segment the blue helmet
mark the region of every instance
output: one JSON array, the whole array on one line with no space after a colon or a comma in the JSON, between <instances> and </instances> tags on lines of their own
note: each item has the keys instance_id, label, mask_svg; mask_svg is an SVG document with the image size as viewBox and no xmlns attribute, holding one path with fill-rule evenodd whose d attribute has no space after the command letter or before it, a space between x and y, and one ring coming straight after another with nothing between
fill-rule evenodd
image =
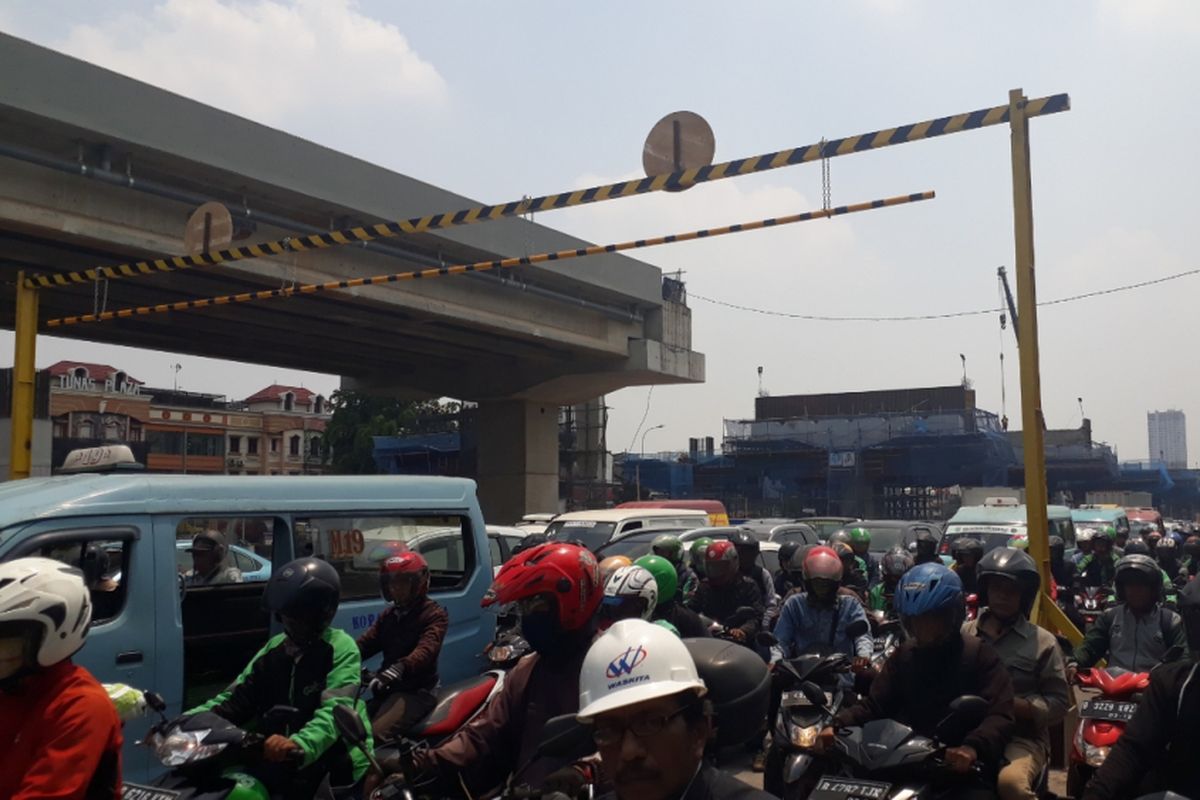
<instances>
[{"instance_id":1,"label":"blue helmet","mask_svg":"<svg viewBox=\"0 0 1200 800\"><path fill-rule=\"evenodd\" d=\"M897 613L902 617L917 616L933 612L963 609L963 586L958 575L940 562L917 565L902 576L895 592L894 603Z\"/></svg>"}]
</instances>

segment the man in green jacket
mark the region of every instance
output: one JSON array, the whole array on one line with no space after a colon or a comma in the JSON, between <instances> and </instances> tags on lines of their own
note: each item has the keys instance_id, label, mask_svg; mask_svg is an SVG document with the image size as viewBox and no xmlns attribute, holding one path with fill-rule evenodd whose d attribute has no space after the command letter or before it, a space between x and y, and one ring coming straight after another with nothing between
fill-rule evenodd
<instances>
[{"instance_id":1,"label":"man in green jacket","mask_svg":"<svg viewBox=\"0 0 1200 800\"><path fill-rule=\"evenodd\" d=\"M258 721L258 731L267 736L263 747L264 769L254 771L272 791L290 797L311 797L327 774L333 784L349 784L362 777L369 763L358 749L350 750L341 742L332 716L336 705L353 703L361 678L361 659L355 640L340 629L329 627L340 601L340 578L332 564L312 557L292 561L272 575L265 592L264 604L284 626L284 633L271 638L225 691L187 713L211 712L240 727ZM263 726L261 716L278 704L295 707L298 713L290 720L269 722L270 728ZM356 708L370 732L365 706L360 700Z\"/></svg>"}]
</instances>

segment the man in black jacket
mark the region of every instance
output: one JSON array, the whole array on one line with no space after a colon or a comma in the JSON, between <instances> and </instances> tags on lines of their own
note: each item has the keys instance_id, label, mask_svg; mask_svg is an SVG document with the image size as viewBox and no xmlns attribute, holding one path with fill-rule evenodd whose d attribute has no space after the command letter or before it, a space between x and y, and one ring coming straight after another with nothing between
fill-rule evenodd
<instances>
[{"instance_id":1,"label":"man in black jacket","mask_svg":"<svg viewBox=\"0 0 1200 800\"><path fill-rule=\"evenodd\" d=\"M742 575L739 568L739 556L733 542L726 540L717 540L708 545L705 556L705 577L689 604L692 609L728 627L731 638L753 648L753 638L759 630L765 609L761 591L753 580ZM752 608L755 614L749 619L741 619L737 613L740 608Z\"/></svg>"},{"instance_id":2,"label":"man in black jacket","mask_svg":"<svg viewBox=\"0 0 1200 800\"><path fill-rule=\"evenodd\" d=\"M1084 791L1083 800L1117 800L1151 792L1169 790L1187 797L1200 797L1200 770L1196 766L1196 756L1200 751L1200 663L1194 659L1168 664L1152 672L1149 688L1143 696L1132 720ZM1200 651L1200 581L1190 581L1179 596L1179 608L1187 630L1188 641L1194 657Z\"/></svg>"},{"instance_id":3,"label":"man in black jacket","mask_svg":"<svg viewBox=\"0 0 1200 800\"><path fill-rule=\"evenodd\" d=\"M392 603L357 641L363 660L383 653L383 665L369 685L373 696L369 708L373 723L373 732L376 740L388 740L407 731L428 714L437 703L433 691L438 683L438 658L448 629L449 619L446 610L428 597L430 574L427 562L419 553L409 551L387 558L380 566L380 581L382 597Z\"/></svg>"}]
</instances>

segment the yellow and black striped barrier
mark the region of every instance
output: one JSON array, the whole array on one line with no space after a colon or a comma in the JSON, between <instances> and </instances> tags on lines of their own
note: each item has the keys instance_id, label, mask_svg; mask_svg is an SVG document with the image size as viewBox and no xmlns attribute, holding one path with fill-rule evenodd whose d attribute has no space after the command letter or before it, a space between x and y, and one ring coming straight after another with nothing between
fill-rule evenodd
<instances>
[{"instance_id":1,"label":"yellow and black striped barrier","mask_svg":"<svg viewBox=\"0 0 1200 800\"><path fill-rule=\"evenodd\" d=\"M525 265L570 259L732 234L911 203L931 199L936 195L932 190L866 202L718 227L643 239L480 262L307 285L121 309L114 311L51 319L46 322L46 328L53 328L175 311L182 311L304 294L309 294L395 282L512 268Z\"/></svg>"},{"instance_id":2,"label":"yellow and black striped barrier","mask_svg":"<svg viewBox=\"0 0 1200 800\"><path fill-rule=\"evenodd\" d=\"M394 222L389 222L230 248L205 254L172 257L27 278L28 288L46 288L93 282L101 278L120 279L200 267L208 267L236 261L325 248L466 225L495 219L582 205L663 190L683 188L702 183L749 174L996 125L1009 122L1009 105L1005 105L931 120L667 174L499 204L482 206ZM1061 94L1028 101L1025 113L1030 118L1070 110L1069 95Z\"/></svg>"}]
</instances>

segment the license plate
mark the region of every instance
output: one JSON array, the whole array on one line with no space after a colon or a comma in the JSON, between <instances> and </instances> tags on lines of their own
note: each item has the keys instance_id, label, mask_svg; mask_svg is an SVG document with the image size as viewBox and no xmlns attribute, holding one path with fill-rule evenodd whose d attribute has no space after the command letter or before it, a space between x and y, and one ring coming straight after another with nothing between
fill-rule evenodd
<instances>
[{"instance_id":1,"label":"license plate","mask_svg":"<svg viewBox=\"0 0 1200 800\"><path fill-rule=\"evenodd\" d=\"M783 707L806 707L814 705L801 691L785 691L782 696L782 703ZM832 704L832 695L829 693L825 693L825 706L828 707Z\"/></svg>"},{"instance_id":2,"label":"license plate","mask_svg":"<svg viewBox=\"0 0 1200 800\"><path fill-rule=\"evenodd\" d=\"M141 785L125 782L122 789L122 800L175 800L182 797L182 793L177 791Z\"/></svg>"},{"instance_id":3,"label":"license plate","mask_svg":"<svg viewBox=\"0 0 1200 800\"><path fill-rule=\"evenodd\" d=\"M1097 719L1113 721L1128 722L1132 719L1138 707L1138 702L1101 699L1088 699L1082 706L1080 710L1080 717L1087 719Z\"/></svg>"},{"instance_id":4,"label":"license plate","mask_svg":"<svg viewBox=\"0 0 1200 800\"><path fill-rule=\"evenodd\" d=\"M887 783L850 778L828 777L821 777L813 791L809 796L810 800L884 800L887 796L891 789L891 784Z\"/></svg>"}]
</instances>

